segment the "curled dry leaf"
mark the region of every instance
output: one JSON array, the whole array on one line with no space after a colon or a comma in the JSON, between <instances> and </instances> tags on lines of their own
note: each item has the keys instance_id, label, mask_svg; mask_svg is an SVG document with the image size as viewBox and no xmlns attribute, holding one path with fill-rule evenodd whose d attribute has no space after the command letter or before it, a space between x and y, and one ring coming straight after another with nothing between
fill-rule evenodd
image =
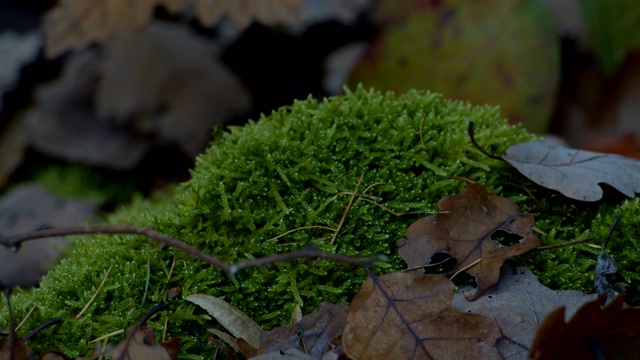
<instances>
[{"instance_id":1,"label":"curled dry leaf","mask_svg":"<svg viewBox=\"0 0 640 360\"><path fill-rule=\"evenodd\" d=\"M261 340L260 348L258 354L266 354L276 352L285 352L292 349L297 349L308 355L312 359L320 359L335 348L339 347L341 342L341 336L346 325L348 309L344 303L338 304L321 303L315 311L306 316L297 324L282 326L273 329L264 335Z\"/></svg>"},{"instance_id":2,"label":"curled dry leaf","mask_svg":"<svg viewBox=\"0 0 640 360\"><path fill-rule=\"evenodd\" d=\"M597 299L582 306L569 321L565 323L565 310L563 306L547 316L538 330L530 350L529 357L535 359L637 359L640 352L640 309L632 307L622 308L626 296L622 294L614 298L607 306L601 307L607 295L602 295Z\"/></svg>"},{"instance_id":3,"label":"curled dry leaf","mask_svg":"<svg viewBox=\"0 0 640 360\"><path fill-rule=\"evenodd\" d=\"M228 331L237 338L242 338L255 348L260 348L260 339L263 333L262 329L255 321L231 304L219 298L213 296L201 294L193 294L186 297L185 299L201 307L205 310L221 324Z\"/></svg>"},{"instance_id":4,"label":"curled dry leaf","mask_svg":"<svg viewBox=\"0 0 640 360\"><path fill-rule=\"evenodd\" d=\"M544 187L558 191L565 196L573 199L585 201L596 201L602 199L603 191L599 184L605 183L613 187L625 195L632 198L640 191L640 161L638 160L616 155L586 151L563 147L551 147L541 140L536 142L522 143L509 147L502 158L531 180Z\"/></svg>"},{"instance_id":5,"label":"curled dry leaf","mask_svg":"<svg viewBox=\"0 0 640 360\"><path fill-rule=\"evenodd\" d=\"M413 275L409 273L391 273L380 277L370 275L352 301L346 327L342 337L345 354L353 359L477 359L481 358L492 359L502 358L495 348L495 344L500 335L500 328L489 318L480 315L463 313L453 309L450 304L454 289L453 283L439 274Z\"/></svg>"},{"instance_id":6,"label":"curled dry leaf","mask_svg":"<svg viewBox=\"0 0 640 360\"><path fill-rule=\"evenodd\" d=\"M477 288L474 294L464 294L471 300L475 300L498 281L500 274L500 268L507 258L521 254L539 245L539 239L531 233L536 221L530 214L520 212L516 204L508 199L488 193L484 186L473 183L468 185L463 194L443 198L438 202L440 214L419 219L408 228L406 237L398 241L399 254L405 261L410 269L428 264L435 253L442 252L448 253L458 261L456 269L463 269L477 278ZM491 239L492 234L499 230L522 236L518 244L510 246L503 246ZM475 265L470 265L479 260Z\"/></svg>"}]
</instances>

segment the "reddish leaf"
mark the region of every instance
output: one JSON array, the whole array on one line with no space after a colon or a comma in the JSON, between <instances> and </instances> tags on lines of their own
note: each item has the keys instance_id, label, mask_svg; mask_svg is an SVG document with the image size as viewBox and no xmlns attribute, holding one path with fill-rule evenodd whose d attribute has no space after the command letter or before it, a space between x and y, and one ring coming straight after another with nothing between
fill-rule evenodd
<instances>
[{"instance_id":1,"label":"reddish leaf","mask_svg":"<svg viewBox=\"0 0 640 360\"><path fill-rule=\"evenodd\" d=\"M480 315L463 313L453 309L450 304L453 294L454 286L451 281L440 275L414 275L407 273L391 273L380 277L370 276L353 299L350 309L347 325L343 334L343 348L348 357L355 359L492 359L501 358L495 347L496 340L501 337L499 327L490 319Z\"/></svg>"},{"instance_id":2,"label":"reddish leaf","mask_svg":"<svg viewBox=\"0 0 640 360\"><path fill-rule=\"evenodd\" d=\"M569 322L565 322L565 311L564 307L558 309L547 316L538 330L529 353L531 359L637 359L640 353L640 309L631 307L621 308L626 296L622 294L613 299L606 307L601 307L607 295L602 295L596 300L587 303L579 309Z\"/></svg>"},{"instance_id":3,"label":"reddish leaf","mask_svg":"<svg viewBox=\"0 0 640 360\"><path fill-rule=\"evenodd\" d=\"M466 272L477 277L477 290L472 294L465 294L470 300L475 300L498 281L501 267L505 259L521 254L539 245L539 239L530 232L536 223L530 214L520 212L516 204L508 199L488 193L480 184L471 183L463 194L447 197L439 201L439 210L444 213L423 218L415 222L408 228L406 237L398 241L399 254L410 268L419 267L428 264L435 253L442 252L448 253L458 261L457 269L463 269L480 259L480 262L466 269ZM498 229L522 236L518 244L510 246L502 246L490 238Z\"/></svg>"}]
</instances>

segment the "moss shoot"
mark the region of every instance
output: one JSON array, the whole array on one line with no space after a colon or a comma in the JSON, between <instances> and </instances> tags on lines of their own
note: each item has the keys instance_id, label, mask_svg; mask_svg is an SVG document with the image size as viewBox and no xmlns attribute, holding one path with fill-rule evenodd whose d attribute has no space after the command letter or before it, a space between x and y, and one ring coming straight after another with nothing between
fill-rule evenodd
<instances>
[{"instance_id":1,"label":"moss shoot","mask_svg":"<svg viewBox=\"0 0 640 360\"><path fill-rule=\"evenodd\" d=\"M327 251L356 256L387 254L391 260L374 268L379 274L402 269L404 264L396 254L396 241L404 236L407 226L425 214L398 216L363 198L356 198L333 244L329 243L339 223L362 173L364 177L359 189L374 197L369 199L396 213L437 211L437 201L443 197L463 192L467 178L485 185L489 191L512 199L523 209L533 213L539 229L550 235L541 237L544 245L592 236L594 244L601 244L615 215L623 215L608 251L617 259L621 274L632 287L637 283L639 202L617 199L596 204L577 203L535 185L504 163L486 157L473 147L466 133L467 121L475 121L476 139L489 151L500 154L511 144L532 140L536 137L500 118L498 108L442 99L441 95L415 90L401 96L359 88L352 92L318 102L310 98L279 109L246 126L230 128L199 157L191 179L157 200L137 200L108 217L107 223L149 226L232 263L314 245ZM76 241L71 255L45 277L37 290L17 293L13 298L18 321L35 306L21 333L54 316L65 320L61 325L48 329L30 344L39 350L56 348L71 356L90 354L90 340L132 325L153 305L164 298L171 287L181 287L184 295L203 293L218 296L234 304L267 329L288 322L296 303L308 314L321 302L349 301L366 276L360 268L321 261L300 260L242 272L229 280L218 270L184 254L137 236L85 236ZM514 261L533 269L549 287L593 291L593 273L598 250L584 245L527 253ZM181 337L183 358L209 357L215 350L206 344L207 329L216 325L203 311L186 301L174 300L170 310L149 322L160 334L167 316L167 338ZM74 319L106 277L105 284L83 316ZM277 237L296 228L301 230Z\"/></svg>"}]
</instances>

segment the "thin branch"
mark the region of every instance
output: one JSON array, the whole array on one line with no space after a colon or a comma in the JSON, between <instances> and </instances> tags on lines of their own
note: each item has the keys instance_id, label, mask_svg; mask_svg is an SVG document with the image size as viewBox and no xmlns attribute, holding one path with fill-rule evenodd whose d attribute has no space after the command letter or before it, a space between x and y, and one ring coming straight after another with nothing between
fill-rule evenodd
<instances>
[{"instance_id":1,"label":"thin branch","mask_svg":"<svg viewBox=\"0 0 640 360\"><path fill-rule=\"evenodd\" d=\"M376 261L383 261L387 258L383 255L364 258L333 254L311 249L304 249L287 253L271 255L253 260L230 264L224 262L218 258L207 254L189 245L156 231L149 227L117 226L90 226L88 227L72 227L47 229L7 236L0 236L0 245L10 248L18 248L22 242L37 239L62 236L94 234L131 234L145 236L149 238L166 244L183 251L192 256L202 260L222 270L226 275L231 277L241 270L249 268L270 265L277 262L294 260L300 258L320 258L335 261L341 263L346 263L364 266L370 266Z\"/></svg>"},{"instance_id":2,"label":"thin branch","mask_svg":"<svg viewBox=\"0 0 640 360\"><path fill-rule=\"evenodd\" d=\"M542 246L532 249L534 250L544 250L563 247L568 246L584 243L593 239L592 237L591 237L583 239L575 240L563 243L550 245Z\"/></svg>"},{"instance_id":3,"label":"thin branch","mask_svg":"<svg viewBox=\"0 0 640 360\"><path fill-rule=\"evenodd\" d=\"M485 155L491 158L504 161L504 159L500 156L491 153L487 151L478 144L474 136L474 129L473 131L474 124L471 120L468 125L468 133L471 140L474 146L481 152Z\"/></svg>"},{"instance_id":4,"label":"thin branch","mask_svg":"<svg viewBox=\"0 0 640 360\"><path fill-rule=\"evenodd\" d=\"M423 135L423 127L426 114L424 114L421 119L420 121L419 128L419 133L420 141L422 149L426 149L426 146L424 142Z\"/></svg>"},{"instance_id":5,"label":"thin branch","mask_svg":"<svg viewBox=\"0 0 640 360\"><path fill-rule=\"evenodd\" d=\"M82 315L90 306L97 296L104 285L114 265L114 264L113 260L112 263L110 267L107 271L99 286L93 295L85 305L81 311L76 315L75 320L79 319Z\"/></svg>"},{"instance_id":6,"label":"thin branch","mask_svg":"<svg viewBox=\"0 0 640 360\"><path fill-rule=\"evenodd\" d=\"M333 244L335 241L343 224L355 198L355 194L359 193L358 192L358 189L362 182L364 178L365 173L363 172L360 177L353 192L353 193L350 198L344 213L343 214L334 234L331 240L330 239L330 244Z\"/></svg>"}]
</instances>

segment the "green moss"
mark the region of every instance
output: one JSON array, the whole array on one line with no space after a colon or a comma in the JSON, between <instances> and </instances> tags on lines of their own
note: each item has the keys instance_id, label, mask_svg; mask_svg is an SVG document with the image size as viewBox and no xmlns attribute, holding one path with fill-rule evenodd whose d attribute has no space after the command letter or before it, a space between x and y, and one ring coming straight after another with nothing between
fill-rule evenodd
<instances>
[{"instance_id":1,"label":"green moss","mask_svg":"<svg viewBox=\"0 0 640 360\"><path fill-rule=\"evenodd\" d=\"M123 175L116 171L112 171L104 169L97 169L82 165L65 163L58 161L50 161L44 165L40 165L27 174L25 181L34 182L40 184L52 193L64 196L68 196L103 203L108 201L113 202L120 202L129 201L136 192L140 186L134 180L128 179L123 179Z\"/></svg>"},{"instance_id":2,"label":"green moss","mask_svg":"<svg viewBox=\"0 0 640 360\"><path fill-rule=\"evenodd\" d=\"M114 224L148 225L230 262L294 250L313 244L325 250L350 255L388 254L392 259L374 269L381 273L404 268L396 252L396 241L404 235L407 226L421 215L397 217L367 201L355 200L333 245L329 241L333 233L322 228L304 229L274 240L276 236L297 228L316 225L337 227L359 178L365 173L360 189L383 200L379 202L395 212L436 211L438 199L464 191L465 182L455 177L464 177L484 184L491 191L511 198L539 219L538 227L550 234L545 243L567 241L580 236L605 235L612 217L618 213L625 214L618 232L626 234L609 248L618 259L617 251L627 251L626 260L618 260L630 277L637 266L633 254L638 222L638 201L628 202L621 206L574 203L534 185L502 162L487 158L472 147L466 133L467 121L475 121L477 140L493 153L502 153L509 145L535 138L519 127L507 125L495 107L478 107L442 98L436 94L415 91L400 96L361 89L319 103L312 99L297 102L245 126L230 129L198 158L190 181L178 187L168 199L157 201L137 201L113 214L107 221ZM266 328L287 322L296 302L308 313L321 301L348 301L356 292L365 276L358 267L303 260L240 272L234 279L226 279L218 270L174 250L135 236L90 236L76 242L72 255L47 275L39 289L13 297L18 319L33 305L38 306L23 328L28 329L55 315L65 322L31 343L39 349L55 347L72 356L91 351L85 342L132 324L155 303L164 298L169 287L180 286L184 294L203 293L220 296L239 307ZM519 258L554 286L588 288L596 252L585 246L539 252ZM150 324L159 330L168 316L168 337L178 336L183 339L182 356L209 356L213 349L205 345L210 319L188 302L176 300L167 313L153 318ZM113 264L104 287L82 318L73 319L91 297ZM560 280L566 274L570 281Z\"/></svg>"}]
</instances>

